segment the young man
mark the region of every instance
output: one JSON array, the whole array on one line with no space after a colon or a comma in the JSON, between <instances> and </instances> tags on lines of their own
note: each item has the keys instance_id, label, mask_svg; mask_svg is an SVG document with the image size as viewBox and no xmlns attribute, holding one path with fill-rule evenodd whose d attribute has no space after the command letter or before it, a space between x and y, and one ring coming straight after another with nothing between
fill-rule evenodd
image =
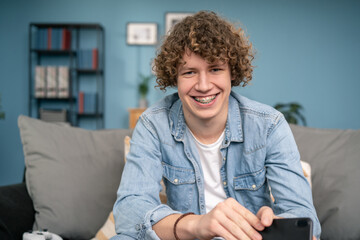
<instances>
[{"instance_id":1,"label":"young man","mask_svg":"<svg viewBox=\"0 0 360 240\"><path fill-rule=\"evenodd\" d=\"M274 218L281 217L310 217L314 223L314 235L320 237L320 225L313 206L310 186L303 175L298 151L290 129L282 114L270 107L250 100L231 91L232 86L245 85L252 79L252 69L251 62L253 58L251 46L241 30L237 29L214 13L202 11L185 19L176 25L164 42L155 60L155 70L159 87L164 90L168 87L177 87L178 93L166 97L145 111L140 118L132 136L131 145L114 209L117 236L113 239L211 239L217 237L228 239L261 239L260 231L271 225ZM167 204L161 204L159 197L162 178L166 186Z\"/></svg>"}]
</instances>

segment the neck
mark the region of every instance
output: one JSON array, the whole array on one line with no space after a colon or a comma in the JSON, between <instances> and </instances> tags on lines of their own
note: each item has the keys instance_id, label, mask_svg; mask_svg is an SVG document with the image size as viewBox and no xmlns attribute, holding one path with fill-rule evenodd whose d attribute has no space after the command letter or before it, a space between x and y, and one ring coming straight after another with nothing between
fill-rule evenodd
<instances>
[{"instance_id":1,"label":"neck","mask_svg":"<svg viewBox=\"0 0 360 240\"><path fill-rule=\"evenodd\" d=\"M227 114L225 114L212 119L210 119L197 121L193 121L189 120L190 116L185 115L185 120L188 127L196 138L199 141L204 144L210 144L216 142L221 135L225 128L227 119Z\"/></svg>"}]
</instances>

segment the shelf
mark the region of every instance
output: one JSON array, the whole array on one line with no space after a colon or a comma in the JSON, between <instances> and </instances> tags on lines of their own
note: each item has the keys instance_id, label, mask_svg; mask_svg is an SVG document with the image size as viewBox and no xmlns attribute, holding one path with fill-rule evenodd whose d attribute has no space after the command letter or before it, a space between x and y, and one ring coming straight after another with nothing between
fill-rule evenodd
<instances>
[{"instance_id":1,"label":"shelf","mask_svg":"<svg viewBox=\"0 0 360 240\"><path fill-rule=\"evenodd\" d=\"M50 27L57 28L81 28L98 29L103 30L103 28L100 24L94 23L31 23L31 25L40 28L46 28Z\"/></svg>"},{"instance_id":2,"label":"shelf","mask_svg":"<svg viewBox=\"0 0 360 240\"><path fill-rule=\"evenodd\" d=\"M57 101L61 102L62 101L70 101L74 102L77 100L73 97L69 98L45 98L47 97L41 98L33 97L33 99L35 99L37 101L55 101L53 102Z\"/></svg>"},{"instance_id":3,"label":"shelf","mask_svg":"<svg viewBox=\"0 0 360 240\"><path fill-rule=\"evenodd\" d=\"M103 70L101 69L75 69L78 73L89 74L99 73L102 74L103 72Z\"/></svg>"},{"instance_id":4,"label":"shelf","mask_svg":"<svg viewBox=\"0 0 360 240\"><path fill-rule=\"evenodd\" d=\"M32 49L29 51L34 52L39 54L50 55L67 55L74 54L75 56L76 52L77 51L71 50L55 50L39 49Z\"/></svg>"},{"instance_id":5,"label":"shelf","mask_svg":"<svg viewBox=\"0 0 360 240\"><path fill-rule=\"evenodd\" d=\"M102 118L103 116L103 114L101 113L77 113L77 116L80 117L85 117L83 118L89 117L94 118L92 117L98 118Z\"/></svg>"}]
</instances>

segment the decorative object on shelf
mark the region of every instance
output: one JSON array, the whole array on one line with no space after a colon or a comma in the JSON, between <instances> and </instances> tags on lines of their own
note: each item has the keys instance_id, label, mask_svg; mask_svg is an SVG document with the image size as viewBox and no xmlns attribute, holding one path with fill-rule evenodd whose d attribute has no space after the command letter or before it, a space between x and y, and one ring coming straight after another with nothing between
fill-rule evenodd
<instances>
[{"instance_id":1,"label":"decorative object on shelf","mask_svg":"<svg viewBox=\"0 0 360 240\"><path fill-rule=\"evenodd\" d=\"M67 115L67 111L66 109L54 110L41 109L43 108L39 109L40 113L40 115L39 119L48 122L68 122Z\"/></svg>"},{"instance_id":2,"label":"decorative object on shelf","mask_svg":"<svg viewBox=\"0 0 360 240\"><path fill-rule=\"evenodd\" d=\"M157 34L158 36L157 29L157 23L128 23L127 26L127 44L132 45L156 45L157 43Z\"/></svg>"},{"instance_id":3,"label":"decorative object on shelf","mask_svg":"<svg viewBox=\"0 0 360 240\"><path fill-rule=\"evenodd\" d=\"M281 112L284 116L288 123L299 125L297 124L301 121L304 126L306 126L307 125L306 120L305 118L301 112L303 109L303 108L300 104L295 102L290 102L292 103L282 104L284 103L279 103L274 106L274 108Z\"/></svg>"},{"instance_id":4,"label":"decorative object on shelf","mask_svg":"<svg viewBox=\"0 0 360 240\"><path fill-rule=\"evenodd\" d=\"M147 109L145 108L130 108L129 110L128 108L129 114L129 128L131 129L135 128L137 122L142 113Z\"/></svg>"},{"instance_id":5,"label":"decorative object on shelf","mask_svg":"<svg viewBox=\"0 0 360 240\"><path fill-rule=\"evenodd\" d=\"M2 103L1 92L0 94L0 119L5 119L5 113L6 112L2 111Z\"/></svg>"},{"instance_id":6,"label":"decorative object on shelf","mask_svg":"<svg viewBox=\"0 0 360 240\"><path fill-rule=\"evenodd\" d=\"M153 77L153 75L150 75L146 76L142 74L140 74L141 83L139 84L138 88L140 96L139 103L139 108L147 108L148 105L147 96L149 88L149 82Z\"/></svg>"},{"instance_id":7,"label":"decorative object on shelf","mask_svg":"<svg viewBox=\"0 0 360 240\"><path fill-rule=\"evenodd\" d=\"M192 13L183 13L177 12L179 13L173 12L168 12L170 13L166 13L165 18L165 34L168 34L171 29L173 26L184 18L188 16L190 16L194 14Z\"/></svg>"}]
</instances>

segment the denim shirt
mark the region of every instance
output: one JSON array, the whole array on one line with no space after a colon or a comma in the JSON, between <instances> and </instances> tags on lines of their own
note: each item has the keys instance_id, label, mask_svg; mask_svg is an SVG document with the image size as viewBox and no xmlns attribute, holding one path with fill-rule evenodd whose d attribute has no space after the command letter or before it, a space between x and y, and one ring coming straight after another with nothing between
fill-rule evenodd
<instances>
[{"instance_id":1,"label":"denim shirt","mask_svg":"<svg viewBox=\"0 0 360 240\"><path fill-rule=\"evenodd\" d=\"M192 212L199 214L205 214L204 180L198 151L185 122L181 101L175 93L166 97L153 106L147 109L141 116L132 135L130 150L117 194L117 200L113 209L116 231L118 235L113 239L159 239L151 226L170 214ZM303 174L298 150L291 131L286 121L281 113L270 107L248 99L231 91L229 98L228 115L225 130L225 137L222 143L221 150L223 160L220 172L223 187L227 196L235 199L242 205L255 214L263 206L270 206L276 215L282 217L310 217L314 224L313 228L315 237L319 238L321 229L312 200L312 195L310 186ZM159 197L161 189L161 178L166 186L167 204L161 204ZM276 201L271 200L269 188Z\"/></svg>"}]
</instances>

